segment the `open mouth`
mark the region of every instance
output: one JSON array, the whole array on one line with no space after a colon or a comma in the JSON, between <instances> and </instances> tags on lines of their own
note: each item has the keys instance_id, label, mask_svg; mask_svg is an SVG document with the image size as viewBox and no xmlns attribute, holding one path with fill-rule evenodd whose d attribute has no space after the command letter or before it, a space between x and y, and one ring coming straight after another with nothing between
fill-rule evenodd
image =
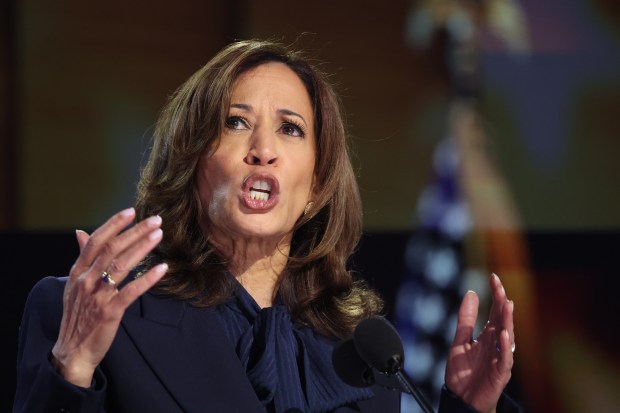
<instances>
[{"instance_id":1,"label":"open mouth","mask_svg":"<svg viewBox=\"0 0 620 413\"><path fill-rule=\"evenodd\" d=\"M271 192L271 185L269 182L262 180L256 180L252 185L249 191L249 195L252 200L265 201L269 200Z\"/></svg>"},{"instance_id":2,"label":"open mouth","mask_svg":"<svg viewBox=\"0 0 620 413\"><path fill-rule=\"evenodd\" d=\"M256 173L247 177L242 184L242 194L241 198L244 205L252 211L260 211L265 212L270 210L278 204L279 194L279 184L277 178L270 174L266 173Z\"/></svg>"}]
</instances>

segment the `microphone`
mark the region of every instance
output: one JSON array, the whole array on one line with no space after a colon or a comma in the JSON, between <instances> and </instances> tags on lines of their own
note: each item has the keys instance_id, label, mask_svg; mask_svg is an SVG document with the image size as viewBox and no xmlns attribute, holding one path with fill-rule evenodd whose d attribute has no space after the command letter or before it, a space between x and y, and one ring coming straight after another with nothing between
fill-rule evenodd
<instances>
[{"instance_id":1,"label":"microphone","mask_svg":"<svg viewBox=\"0 0 620 413\"><path fill-rule=\"evenodd\" d=\"M402 369L404 358L404 349L399 335L395 328L383 318L379 317L375 317L366 319L359 323L354 332L354 339L355 345L360 357L364 360L371 366L380 371L391 375Z\"/></svg>"},{"instance_id":2,"label":"microphone","mask_svg":"<svg viewBox=\"0 0 620 413\"><path fill-rule=\"evenodd\" d=\"M332 363L337 374L345 383L355 387L369 387L375 383L375 377L372 367L360 357L355 347L353 339L350 339L339 342L334 348L332 355Z\"/></svg>"},{"instance_id":3,"label":"microphone","mask_svg":"<svg viewBox=\"0 0 620 413\"><path fill-rule=\"evenodd\" d=\"M393 376L389 376L378 371L372 367L360 357L356 349L353 339L349 339L340 342L335 347L332 354L332 363L337 374L345 383L355 387L368 387L374 384L393 390L397 390L403 392L407 392L407 389L403 388L400 382Z\"/></svg>"},{"instance_id":4,"label":"microphone","mask_svg":"<svg viewBox=\"0 0 620 413\"><path fill-rule=\"evenodd\" d=\"M401 391L411 394L425 413L434 413L430 404L421 391L415 385L403 369L404 357L404 351L401 339L393 325L381 317L374 317L362 321L354 331L353 338L345 341L336 346L332 355L332 360L336 372L344 382L353 386L364 387L372 385L375 381L380 385L391 388L395 388Z\"/></svg>"}]
</instances>

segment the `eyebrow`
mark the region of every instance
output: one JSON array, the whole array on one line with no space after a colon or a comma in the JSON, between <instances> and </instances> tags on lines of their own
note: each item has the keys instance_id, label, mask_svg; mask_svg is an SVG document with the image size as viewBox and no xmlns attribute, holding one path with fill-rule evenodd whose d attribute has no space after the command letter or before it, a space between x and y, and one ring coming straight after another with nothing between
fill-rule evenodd
<instances>
[{"instance_id":1,"label":"eyebrow","mask_svg":"<svg viewBox=\"0 0 620 413\"><path fill-rule=\"evenodd\" d=\"M277 112L279 114L298 117L299 118L307 125L305 118L301 115L295 112L288 109L278 109ZM231 108L235 108L243 110L248 112L252 112L254 111L252 106L248 104L240 103L233 103L232 105L231 103Z\"/></svg>"}]
</instances>

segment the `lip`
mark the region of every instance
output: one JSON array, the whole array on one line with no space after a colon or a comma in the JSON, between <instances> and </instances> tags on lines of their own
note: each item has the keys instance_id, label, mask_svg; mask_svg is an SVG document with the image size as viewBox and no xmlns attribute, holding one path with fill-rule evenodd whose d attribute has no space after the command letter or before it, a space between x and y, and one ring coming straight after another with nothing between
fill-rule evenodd
<instances>
[{"instance_id":1,"label":"lip","mask_svg":"<svg viewBox=\"0 0 620 413\"><path fill-rule=\"evenodd\" d=\"M248 176L243 180L242 187L241 196L240 196L242 204L247 208L253 211L262 212L266 212L274 208L277 204L279 200L279 182L275 176L267 173L256 173ZM250 196L250 189L256 181L263 181L268 182L271 187L270 195L268 200L262 200L252 199Z\"/></svg>"}]
</instances>

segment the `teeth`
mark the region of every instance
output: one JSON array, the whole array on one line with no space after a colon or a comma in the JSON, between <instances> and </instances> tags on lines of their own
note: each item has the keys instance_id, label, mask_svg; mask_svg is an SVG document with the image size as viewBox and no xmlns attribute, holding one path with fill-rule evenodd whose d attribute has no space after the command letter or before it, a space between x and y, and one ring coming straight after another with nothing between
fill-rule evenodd
<instances>
[{"instance_id":1,"label":"teeth","mask_svg":"<svg viewBox=\"0 0 620 413\"><path fill-rule=\"evenodd\" d=\"M250 190L250 199L256 200L265 201L269 199L271 189L271 185L266 181L259 180L259 181L254 182Z\"/></svg>"},{"instance_id":2,"label":"teeth","mask_svg":"<svg viewBox=\"0 0 620 413\"><path fill-rule=\"evenodd\" d=\"M271 186L268 182L264 181L256 181L251 188L261 190L271 191Z\"/></svg>"},{"instance_id":3,"label":"teeth","mask_svg":"<svg viewBox=\"0 0 620 413\"><path fill-rule=\"evenodd\" d=\"M269 194L267 193L250 190L250 195L251 199L265 201L269 199Z\"/></svg>"}]
</instances>

